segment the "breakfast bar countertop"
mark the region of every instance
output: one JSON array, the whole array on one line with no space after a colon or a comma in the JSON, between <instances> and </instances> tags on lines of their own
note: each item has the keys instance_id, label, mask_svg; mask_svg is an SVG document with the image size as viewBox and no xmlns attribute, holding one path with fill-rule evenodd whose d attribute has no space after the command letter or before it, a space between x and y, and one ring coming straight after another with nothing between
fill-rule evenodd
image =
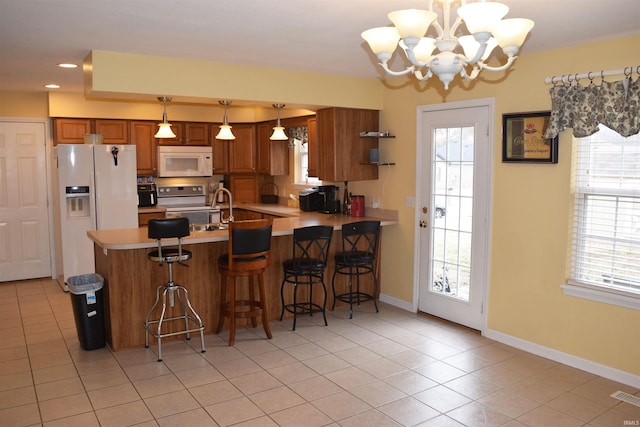
<instances>
[{"instance_id":1,"label":"breakfast bar countertop","mask_svg":"<svg viewBox=\"0 0 640 427\"><path fill-rule=\"evenodd\" d=\"M380 220L382 227L399 223L397 219L387 213L377 216L354 217L342 214L328 214L313 212L304 212L297 209L279 205L251 204L234 205L234 208L244 209L279 216L274 218L272 236L292 235L295 228L317 225L331 225L336 230L340 229L345 223L367 220ZM92 241L104 250L122 250L146 248L151 248L157 246L157 240L147 238L148 231L146 227L131 229L99 230L88 231L87 234ZM228 240L228 231L225 229L212 231L194 231L182 240L184 245L224 241Z\"/></svg>"}]
</instances>

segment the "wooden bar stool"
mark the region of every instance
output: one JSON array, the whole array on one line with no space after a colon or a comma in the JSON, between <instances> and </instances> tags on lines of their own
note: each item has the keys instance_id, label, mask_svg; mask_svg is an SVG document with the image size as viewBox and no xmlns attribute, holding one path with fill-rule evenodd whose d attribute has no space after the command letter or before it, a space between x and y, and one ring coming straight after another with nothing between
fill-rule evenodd
<instances>
[{"instance_id":1,"label":"wooden bar stool","mask_svg":"<svg viewBox=\"0 0 640 427\"><path fill-rule=\"evenodd\" d=\"M228 251L218 259L218 268L221 275L220 311L216 333L220 332L224 324L224 319L229 317L229 346L234 345L235 339L236 318L250 318L253 327L257 327L257 318L261 316L264 330L268 338L272 338L266 301L264 278L263 274L270 262L270 255L272 228L272 218L255 220L229 222L229 228ZM249 285L249 299L237 299L236 281L237 277L246 277ZM255 296L255 284L254 280L257 276L259 300Z\"/></svg>"},{"instance_id":2,"label":"wooden bar stool","mask_svg":"<svg viewBox=\"0 0 640 427\"><path fill-rule=\"evenodd\" d=\"M280 319L282 321L285 310L293 314L293 330L295 330L297 317L298 314L307 314L311 315L318 312L322 313L325 326L327 326L326 313L327 292L324 280L324 273L327 263L327 259L333 231L332 226L311 226L294 229L292 258L283 261L283 279L281 285L281 296L282 308ZM313 284L321 284L323 291L323 300L322 305L313 302ZM293 303L285 303L285 288L287 284L293 285ZM308 287L308 297L306 301L298 301L298 289L301 285Z\"/></svg>"},{"instance_id":3,"label":"wooden bar stool","mask_svg":"<svg viewBox=\"0 0 640 427\"><path fill-rule=\"evenodd\" d=\"M380 228L380 221L360 221L342 225L342 251L335 254L335 268L332 279L332 288L334 295L332 311L337 300L348 303L350 308L350 318L352 318L354 302L358 305L362 302L373 300L376 312L378 312L376 298L378 290L378 282L375 271L375 266ZM374 286L373 292L369 294L360 290L360 275L372 274ZM348 291L336 295L335 284L335 279L338 274L348 276ZM353 279L354 275L356 279L356 288L353 287Z\"/></svg>"},{"instance_id":4,"label":"wooden bar stool","mask_svg":"<svg viewBox=\"0 0 640 427\"><path fill-rule=\"evenodd\" d=\"M205 352L204 335L204 326L201 319L191 305L186 288L174 282L173 277L173 264L177 263L183 266L188 267L184 262L192 257L191 251L182 249L182 238L190 234L188 218L184 217L173 218L155 219L150 220L148 226L148 237L158 241L158 249L149 253L147 258L161 265L165 262L168 266L168 281L157 288L155 302L147 314L144 322L145 334L145 347L149 348L149 334L155 337L158 343L158 361L162 361L162 338L183 334L185 334L188 341L192 332L200 332L202 352ZM162 329L164 323L184 320L184 329L173 332ZM166 318L167 308L167 302L172 309L174 306L176 296L182 313L177 316ZM162 247L161 239L178 238L178 247ZM158 320L149 320L159 304L162 298L162 309ZM194 327L189 327L191 322Z\"/></svg>"}]
</instances>

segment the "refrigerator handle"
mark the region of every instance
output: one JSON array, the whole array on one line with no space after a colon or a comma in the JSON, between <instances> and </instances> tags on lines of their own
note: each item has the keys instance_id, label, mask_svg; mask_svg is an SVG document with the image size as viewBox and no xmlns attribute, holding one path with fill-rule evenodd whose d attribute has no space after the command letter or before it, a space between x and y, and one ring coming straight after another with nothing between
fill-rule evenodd
<instances>
[{"instance_id":1,"label":"refrigerator handle","mask_svg":"<svg viewBox=\"0 0 640 427\"><path fill-rule=\"evenodd\" d=\"M89 174L90 190L90 220L91 218L92 229L96 230L98 229L97 220L97 211L96 207L97 191L95 186L96 184L96 180L94 174Z\"/></svg>"}]
</instances>

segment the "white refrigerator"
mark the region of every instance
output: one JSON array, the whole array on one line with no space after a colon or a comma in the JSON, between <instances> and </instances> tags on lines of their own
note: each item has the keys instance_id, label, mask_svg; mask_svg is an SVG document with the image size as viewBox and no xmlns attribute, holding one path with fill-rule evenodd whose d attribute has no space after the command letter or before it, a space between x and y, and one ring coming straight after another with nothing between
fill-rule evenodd
<instances>
[{"instance_id":1,"label":"white refrigerator","mask_svg":"<svg viewBox=\"0 0 640 427\"><path fill-rule=\"evenodd\" d=\"M54 210L56 214L55 228L56 248L56 272L58 281L65 291L68 290L67 281L72 276L94 273L94 245L87 235L87 231L92 230L138 228L136 153L134 145L84 144L59 144L54 148L53 167L55 189Z\"/></svg>"}]
</instances>

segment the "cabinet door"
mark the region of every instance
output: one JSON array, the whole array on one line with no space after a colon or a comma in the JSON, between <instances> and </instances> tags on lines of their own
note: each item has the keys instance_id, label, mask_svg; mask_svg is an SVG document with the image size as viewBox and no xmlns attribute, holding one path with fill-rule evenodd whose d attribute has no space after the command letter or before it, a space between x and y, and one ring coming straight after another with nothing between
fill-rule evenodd
<instances>
[{"instance_id":1,"label":"cabinet door","mask_svg":"<svg viewBox=\"0 0 640 427\"><path fill-rule=\"evenodd\" d=\"M243 202L250 203L257 203L258 199L258 184L256 174L252 174L248 175L230 175L230 190L233 195L233 200L234 204Z\"/></svg>"},{"instance_id":2,"label":"cabinet door","mask_svg":"<svg viewBox=\"0 0 640 427\"><path fill-rule=\"evenodd\" d=\"M128 121L124 120L100 119L95 119L95 134L103 134L103 144L130 144Z\"/></svg>"},{"instance_id":3,"label":"cabinet door","mask_svg":"<svg viewBox=\"0 0 640 427\"><path fill-rule=\"evenodd\" d=\"M57 118L53 120L54 144L75 143L80 144L84 144L84 135L91 133L91 119L77 119Z\"/></svg>"},{"instance_id":4,"label":"cabinet door","mask_svg":"<svg viewBox=\"0 0 640 427\"><path fill-rule=\"evenodd\" d=\"M258 173L268 174L272 176L287 175L289 172L289 154L288 141L273 141L269 139L276 122L271 122L267 123L261 123L257 125L257 169Z\"/></svg>"},{"instance_id":5,"label":"cabinet door","mask_svg":"<svg viewBox=\"0 0 640 427\"><path fill-rule=\"evenodd\" d=\"M157 123L150 121L130 121L130 127L131 143L136 145L137 175L150 175L155 176L157 172L156 147L156 139L154 136L157 130Z\"/></svg>"},{"instance_id":6,"label":"cabinet door","mask_svg":"<svg viewBox=\"0 0 640 427\"><path fill-rule=\"evenodd\" d=\"M230 147L229 151L230 159L230 173L256 173L256 158L256 125L241 124L233 126L232 131L237 139L230 141Z\"/></svg>"},{"instance_id":7,"label":"cabinet door","mask_svg":"<svg viewBox=\"0 0 640 427\"><path fill-rule=\"evenodd\" d=\"M229 141L216 139L215 136L219 130L219 124L212 124L210 127L211 142L213 150L213 170L214 174L227 174L230 172L229 163Z\"/></svg>"},{"instance_id":8,"label":"cabinet door","mask_svg":"<svg viewBox=\"0 0 640 427\"><path fill-rule=\"evenodd\" d=\"M377 131L379 111L375 110L340 108L329 108L316 111L319 161L319 178L331 181L353 181L378 179L378 167L369 163L369 148L377 148L377 140L372 138L362 139L359 135L361 131L373 129Z\"/></svg>"},{"instance_id":9,"label":"cabinet door","mask_svg":"<svg viewBox=\"0 0 640 427\"><path fill-rule=\"evenodd\" d=\"M257 169L258 173L266 174L270 174L269 138L270 134L269 132L270 128L269 123L261 123L257 125Z\"/></svg>"},{"instance_id":10,"label":"cabinet door","mask_svg":"<svg viewBox=\"0 0 640 427\"><path fill-rule=\"evenodd\" d=\"M310 118L307 123L308 129L308 177L318 177L318 161L319 163L318 156L319 154L318 151L316 119Z\"/></svg>"},{"instance_id":11,"label":"cabinet door","mask_svg":"<svg viewBox=\"0 0 640 427\"><path fill-rule=\"evenodd\" d=\"M203 146L207 146L210 144L209 133L209 127L208 123L184 123L184 138L183 140L186 145Z\"/></svg>"}]
</instances>

